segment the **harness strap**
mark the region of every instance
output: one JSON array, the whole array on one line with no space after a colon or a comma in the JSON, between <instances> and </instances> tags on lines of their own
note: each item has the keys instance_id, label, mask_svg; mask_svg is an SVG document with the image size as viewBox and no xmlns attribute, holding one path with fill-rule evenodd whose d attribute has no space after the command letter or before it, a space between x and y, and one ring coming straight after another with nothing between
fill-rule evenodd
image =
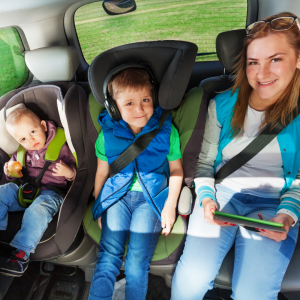
<instances>
[{"instance_id":1,"label":"harness strap","mask_svg":"<svg viewBox=\"0 0 300 300\"><path fill-rule=\"evenodd\" d=\"M51 164L51 161L46 161L46 163L45 163L43 168L37 177L36 176L35 182L37 186L40 186L41 181L46 171Z\"/></svg>"}]
</instances>

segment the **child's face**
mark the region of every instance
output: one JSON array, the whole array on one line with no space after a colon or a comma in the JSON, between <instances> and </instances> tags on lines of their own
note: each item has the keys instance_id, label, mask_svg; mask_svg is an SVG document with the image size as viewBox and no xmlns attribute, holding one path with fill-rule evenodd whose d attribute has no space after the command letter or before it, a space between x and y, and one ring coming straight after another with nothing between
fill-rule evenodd
<instances>
[{"instance_id":1,"label":"child's face","mask_svg":"<svg viewBox=\"0 0 300 300\"><path fill-rule=\"evenodd\" d=\"M150 90L146 88L138 91L131 91L127 90L123 92L117 94L116 98L116 102L121 114L123 121L127 122L132 131L136 134L140 133L142 129L147 123L153 114L154 111L153 104L152 94Z\"/></svg>"},{"instance_id":2,"label":"child's face","mask_svg":"<svg viewBox=\"0 0 300 300\"><path fill-rule=\"evenodd\" d=\"M46 134L47 128L45 120L40 122L39 121L32 119L27 116L23 116L19 122L15 124L6 126L8 131L13 137L16 140L27 150L40 150L44 147L46 140Z\"/></svg>"}]
</instances>

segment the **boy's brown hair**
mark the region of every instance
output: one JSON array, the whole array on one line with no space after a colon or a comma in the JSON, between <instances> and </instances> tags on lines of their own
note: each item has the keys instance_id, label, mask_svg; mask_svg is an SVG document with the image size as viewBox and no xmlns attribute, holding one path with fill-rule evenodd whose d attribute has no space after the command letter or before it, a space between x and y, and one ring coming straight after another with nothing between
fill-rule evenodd
<instances>
[{"instance_id":1,"label":"boy's brown hair","mask_svg":"<svg viewBox=\"0 0 300 300\"><path fill-rule=\"evenodd\" d=\"M35 121L40 123L41 121L39 117L33 112L30 110L26 108L19 108L14 110L8 115L8 116L6 120L6 125L14 125L20 122L23 117L26 116L34 120Z\"/></svg>"},{"instance_id":2,"label":"boy's brown hair","mask_svg":"<svg viewBox=\"0 0 300 300\"><path fill-rule=\"evenodd\" d=\"M141 90L145 88L150 90L151 94L153 91L153 87L150 76L147 71L139 68L129 68L124 70L110 78L108 85L108 91L111 97L115 100L118 94L128 90L131 91L137 91Z\"/></svg>"}]
</instances>

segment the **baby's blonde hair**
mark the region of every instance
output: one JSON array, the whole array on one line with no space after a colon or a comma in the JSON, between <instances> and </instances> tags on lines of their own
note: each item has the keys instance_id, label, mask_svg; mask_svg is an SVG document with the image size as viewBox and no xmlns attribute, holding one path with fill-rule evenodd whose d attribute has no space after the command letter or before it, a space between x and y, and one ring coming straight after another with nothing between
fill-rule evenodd
<instances>
[{"instance_id":1,"label":"baby's blonde hair","mask_svg":"<svg viewBox=\"0 0 300 300\"><path fill-rule=\"evenodd\" d=\"M20 108L13 110L8 116L6 120L6 125L10 125L11 126L19 123L24 116L26 116L32 119L36 122L40 123L41 121L39 117L33 112L30 110L26 108Z\"/></svg>"}]
</instances>

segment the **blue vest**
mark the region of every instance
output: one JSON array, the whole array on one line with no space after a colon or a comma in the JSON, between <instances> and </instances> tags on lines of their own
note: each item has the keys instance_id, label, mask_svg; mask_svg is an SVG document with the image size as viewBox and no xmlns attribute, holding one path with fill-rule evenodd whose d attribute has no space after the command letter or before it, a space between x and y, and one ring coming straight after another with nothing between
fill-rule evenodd
<instances>
[{"instance_id":1,"label":"blue vest","mask_svg":"<svg viewBox=\"0 0 300 300\"><path fill-rule=\"evenodd\" d=\"M93 209L93 215L95 220L101 216L104 210L124 196L132 184L135 172L137 173L139 181L142 187L144 197L159 217L163 208L168 195L168 181L170 172L167 157L169 153L172 115L170 114L160 130L147 147L138 157L112 178L108 178L95 202ZM119 122L113 121L105 109L99 116L99 122L102 127L105 143L105 155L108 159L109 165L135 141L138 137L159 128L159 118L163 112L163 108L157 107L152 116L146 125L138 135L134 136L127 123L122 120Z\"/></svg>"},{"instance_id":2,"label":"blue vest","mask_svg":"<svg viewBox=\"0 0 300 300\"><path fill-rule=\"evenodd\" d=\"M285 183L281 193L282 194L289 188L296 177L300 166L300 115L298 115L288 126L279 133L277 137L281 153L283 164ZM222 127L220 135L218 153L215 162L215 170L222 161L222 151L233 139L230 134L231 126L230 124L232 112L238 96L238 90L232 95L232 90L229 90L220 94L215 97L217 118Z\"/></svg>"}]
</instances>

